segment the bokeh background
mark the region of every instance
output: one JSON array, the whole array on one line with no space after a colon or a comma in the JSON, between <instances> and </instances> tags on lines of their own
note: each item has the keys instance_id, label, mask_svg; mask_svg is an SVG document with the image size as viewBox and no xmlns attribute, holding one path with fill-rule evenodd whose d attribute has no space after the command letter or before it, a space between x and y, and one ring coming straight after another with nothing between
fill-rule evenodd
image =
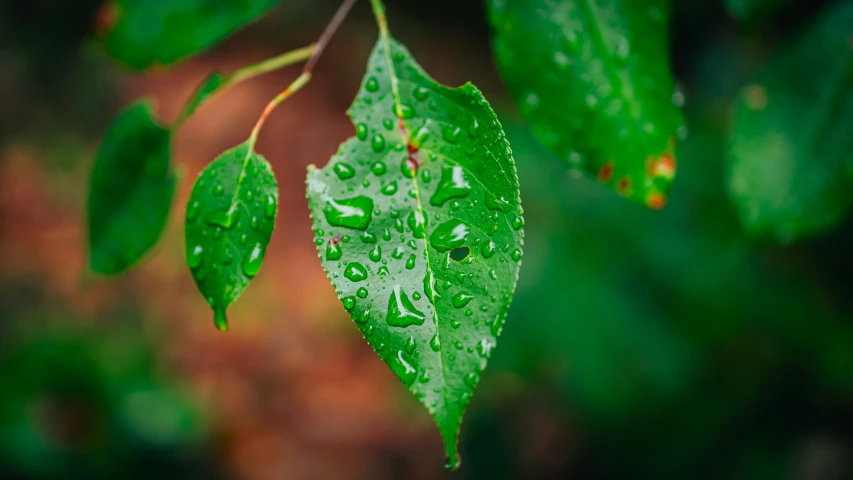
<instances>
[{"instance_id":1,"label":"bokeh background","mask_svg":"<svg viewBox=\"0 0 853 480\"><path fill-rule=\"evenodd\" d=\"M745 237L724 190L724 137L737 91L774 48L800 30L828 1L793 1L774 19L737 25L716 0L677 1L672 29L673 64L685 101L690 135L680 144L678 173L669 205L661 212L647 211L574 172L536 146L518 117L493 66L482 1L388 1L391 29L435 78L450 86L470 79L486 93L504 123L517 160L526 220L525 256L518 290L498 346L462 425L462 467L456 474L444 471L441 440L427 412L368 347L338 301L316 257L304 193L305 166L324 163L354 130L344 112L355 94L377 32L366 1L357 6L318 65L312 83L272 114L257 147L272 162L282 194L278 225L259 276L231 310L232 330L225 335L213 328L211 311L196 290L183 259L183 211L194 176L218 153L243 141L266 102L294 78L299 68L289 68L242 84L206 105L178 132L173 153L182 173L176 206L163 241L138 269L113 281L87 275L84 203L89 169L100 139L113 116L128 102L144 94L155 97L158 117L170 121L208 71L229 70L314 41L337 5L337 0L291 0L209 52L167 69L136 76L116 66L98 47L91 34L98 20L99 0L0 0L0 478L432 479L449 478L853 479L853 222L814 239L787 246Z\"/></svg>"}]
</instances>

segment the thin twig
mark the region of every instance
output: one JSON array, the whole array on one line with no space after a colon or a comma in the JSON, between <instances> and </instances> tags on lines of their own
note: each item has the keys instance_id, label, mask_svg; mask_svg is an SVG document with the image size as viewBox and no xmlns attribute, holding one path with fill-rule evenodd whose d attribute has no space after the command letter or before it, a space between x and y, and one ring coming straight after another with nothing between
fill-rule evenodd
<instances>
[{"instance_id":1,"label":"thin twig","mask_svg":"<svg viewBox=\"0 0 853 480\"><path fill-rule=\"evenodd\" d=\"M301 88L310 81L313 69L331 39L357 0L345 0L330 21L314 46L312 54L308 59L303 68L302 72L292 83L269 102L258 119L251 133L249 141L250 151L254 150L254 146L260 130L271 112L283 101Z\"/></svg>"}]
</instances>

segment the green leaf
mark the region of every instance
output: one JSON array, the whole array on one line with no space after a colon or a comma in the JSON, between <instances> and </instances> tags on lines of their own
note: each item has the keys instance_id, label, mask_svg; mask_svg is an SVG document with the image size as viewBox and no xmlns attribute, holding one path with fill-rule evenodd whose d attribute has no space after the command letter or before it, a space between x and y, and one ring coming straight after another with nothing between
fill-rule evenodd
<instances>
[{"instance_id":1,"label":"green leaf","mask_svg":"<svg viewBox=\"0 0 853 480\"><path fill-rule=\"evenodd\" d=\"M187 262L197 286L213 310L215 323L220 330L228 330L225 309L237 299L259 270L274 227L278 203L278 191L275 178L268 161L253 151L250 140L222 154L201 172L193 188L187 207L185 233Z\"/></svg>"},{"instance_id":2,"label":"green leaf","mask_svg":"<svg viewBox=\"0 0 853 480\"><path fill-rule=\"evenodd\" d=\"M114 0L112 8L116 21L104 40L106 51L124 65L134 69L143 69L158 65L167 65L210 48L245 25L255 20L276 4L279 0Z\"/></svg>"},{"instance_id":3,"label":"green leaf","mask_svg":"<svg viewBox=\"0 0 853 480\"><path fill-rule=\"evenodd\" d=\"M501 125L479 90L469 83L459 88L446 88L429 77L399 42L380 40L373 50L361 89L348 113L356 125L356 136L347 140L325 168L309 167L307 178L308 196L320 259L341 300L370 345L434 416L445 443L449 466L458 465L457 440L461 418L498 337L516 285L521 255L523 221L515 165Z\"/></svg>"},{"instance_id":4,"label":"green leaf","mask_svg":"<svg viewBox=\"0 0 853 480\"><path fill-rule=\"evenodd\" d=\"M584 169L625 196L654 208L663 207L675 171L674 148L682 117L677 106L684 100L675 90L668 59L667 38L669 12L667 0L612 0L605 5L591 0L490 0L490 18L494 31L494 49L504 80L538 140L573 167Z\"/></svg>"},{"instance_id":5,"label":"green leaf","mask_svg":"<svg viewBox=\"0 0 853 480\"><path fill-rule=\"evenodd\" d=\"M90 266L94 272L110 275L121 273L135 263L157 242L166 223L175 187L175 178L170 169L170 131L158 125L154 120L150 102L142 101L131 105L115 119L102 144L92 169L87 206L90 256Z\"/></svg>"},{"instance_id":6,"label":"green leaf","mask_svg":"<svg viewBox=\"0 0 853 480\"><path fill-rule=\"evenodd\" d=\"M788 241L822 231L836 223L848 209L853 191L850 177L844 173L853 165L853 48L850 41L853 30L853 5L847 3L827 11L814 25L791 44L782 48L748 83L740 95L728 144L728 178L730 194L747 229L757 235L770 235L781 241Z\"/></svg>"},{"instance_id":7,"label":"green leaf","mask_svg":"<svg viewBox=\"0 0 853 480\"><path fill-rule=\"evenodd\" d=\"M181 112L180 118L185 119L190 117L202 104L216 93L228 85L230 79L228 75L225 75L218 71L214 71L207 76L199 85Z\"/></svg>"}]
</instances>

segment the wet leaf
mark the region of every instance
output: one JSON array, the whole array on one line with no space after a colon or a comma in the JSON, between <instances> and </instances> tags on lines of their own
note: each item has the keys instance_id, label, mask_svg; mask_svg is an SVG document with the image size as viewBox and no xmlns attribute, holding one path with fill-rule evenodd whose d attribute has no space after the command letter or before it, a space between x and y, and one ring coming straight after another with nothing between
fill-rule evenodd
<instances>
[{"instance_id":1,"label":"wet leaf","mask_svg":"<svg viewBox=\"0 0 853 480\"><path fill-rule=\"evenodd\" d=\"M371 346L436 418L451 468L457 464L457 438L461 418L498 337L517 281L523 234L519 190L514 162L501 125L482 94L470 83L452 90L431 80L402 45L392 40L386 45L381 39L372 52L361 89L348 113L356 125L356 136L346 141L324 169L309 168L307 180L308 195L320 258L340 298Z\"/></svg>"},{"instance_id":2,"label":"wet leaf","mask_svg":"<svg viewBox=\"0 0 853 480\"><path fill-rule=\"evenodd\" d=\"M226 308L237 299L259 270L274 227L278 203L278 191L274 175L267 161L251 149L249 141L222 154L202 171L194 185L187 207L185 239L187 262L197 286L213 310L215 323L220 330L227 330Z\"/></svg>"},{"instance_id":3,"label":"wet leaf","mask_svg":"<svg viewBox=\"0 0 853 480\"><path fill-rule=\"evenodd\" d=\"M757 235L769 235L781 241L788 241L819 232L835 224L848 209L853 193L849 172L853 166L853 68L853 5L845 4L826 11L816 24L789 45L782 47L748 83L741 93L728 143L728 178L730 194L747 229Z\"/></svg>"},{"instance_id":4,"label":"wet leaf","mask_svg":"<svg viewBox=\"0 0 853 480\"><path fill-rule=\"evenodd\" d=\"M91 269L98 273L111 275L121 273L135 263L157 242L166 223L174 191L175 179L170 169L170 130L161 127L154 120L150 102L142 101L131 105L114 120L100 148L92 170L87 204L90 264Z\"/></svg>"},{"instance_id":5,"label":"wet leaf","mask_svg":"<svg viewBox=\"0 0 853 480\"><path fill-rule=\"evenodd\" d=\"M574 168L581 168L617 190L620 194L653 208L662 208L675 172L675 144L682 117L678 107L684 100L675 90L669 65L667 41L669 2L662 0L614 0L605 4L584 0L493 0L489 3L491 21L494 31L494 49L503 77L521 112L539 141Z\"/></svg>"},{"instance_id":6,"label":"wet leaf","mask_svg":"<svg viewBox=\"0 0 853 480\"><path fill-rule=\"evenodd\" d=\"M124 65L134 69L143 69L158 65L167 65L186 57L204 51L259 17L276 4L277 0L114 0L111 8L113 23L104 40L106 51Z\"/></svg>"}]
</instances>

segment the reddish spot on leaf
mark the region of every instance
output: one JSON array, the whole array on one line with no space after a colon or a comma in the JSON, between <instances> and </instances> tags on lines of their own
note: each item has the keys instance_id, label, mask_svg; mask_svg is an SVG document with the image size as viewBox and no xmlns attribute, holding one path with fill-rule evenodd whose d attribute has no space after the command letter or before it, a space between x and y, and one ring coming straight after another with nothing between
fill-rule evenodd
<instances>
[{"instance_id":1,"label":"reddish spot on leaf","mask_svg":"<svg viewBox=\"0 0 853 480\"><path fill-rule=\"evenodd\" d=\"M111 1L102 5L95 16L93 25L95 32L99 35L105 35L114 27L118 20L120 12L118 5L115 1Z\"/></svg>"},{"instance_id":2,"label":"reddish spot on leaf","mask_svg":"<svg viewBox=\"0 0 853 480\"><path fill-rule=\"evenodd\" d=\"M601 182L606 183L610 182L613 176L614 164L612 160L610 160L601 166L598 172L597 177Z\"/></svg>"},{"instance_id":3,"label":"reddish spot on leaf","mask_svg":"<svg viewBox=\"0 0 853 480\"><path fill-rule=\"evenodd\" d=\"M626 196L630 195L631 189L631 179L628 177L623 177L618 180L617 186L617 190L621 195Z\"/></svg>"},{"instance_id":4,"label":"reddish spot on leaf","mask_svg":"<svg viewBox=\"0 0 853 480\"><path fill-rule=\"evenodd\" d=\"M409 145L409 154L405 161L406 165L414 176L419 169L422 164L422 162L417 153L417 149Z\"/></svg>"},{"instance_id":5,"label":"reddish spot on leaf","mask_svg":"<svg viewBox=\"0 0 853 480\"><path fill-rule=\"evenodd\" d=\"M676 161L670 152L664 152L658 159L650 158L647 162L647 172L650 177L654 178L661 177L671 179L675 177Z\"/></svg>"},{"instance_id":6,"label":"reddish spot on leaf","mask_svg":"<svg viewBox=\"0 0 853 480\"><path fill-rule=\"evenodd\" d=\"M339 234L331 238L328 242L330 245L334 245L340 243L342 240L343 235Z\"/></svg>"},{"instance_id":7,"label":"reddish spot on leaf","mask_svg":"<svg viewBox=\"0 0 853 480\"><path fill-rule=\"evenodd\" d=\"M666 198L662 195L658 193L650 193L646 198L646 202L649 208L653 209L658 210L662 209L666 204Z\"/></svg>"}]
</instances>

